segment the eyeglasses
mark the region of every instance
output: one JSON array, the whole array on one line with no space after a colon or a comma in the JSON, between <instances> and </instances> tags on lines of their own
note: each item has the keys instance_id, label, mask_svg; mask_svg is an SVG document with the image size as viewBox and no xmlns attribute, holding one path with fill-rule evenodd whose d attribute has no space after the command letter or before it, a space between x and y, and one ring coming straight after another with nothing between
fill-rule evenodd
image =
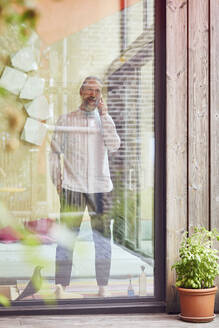
<instances>
[{"instance_id":1,"label":"eyeglasses","mask_svg":"<svg viewBox=\"0 0 219 328\"><path fill-rule=\"evenodd\" d=\"M84 89L85 91L86 92L90 94L93 94L94 93L98 95L99 93L100 95L101 90L99 89L86 88Z\"/></svg>"}]
</instances>

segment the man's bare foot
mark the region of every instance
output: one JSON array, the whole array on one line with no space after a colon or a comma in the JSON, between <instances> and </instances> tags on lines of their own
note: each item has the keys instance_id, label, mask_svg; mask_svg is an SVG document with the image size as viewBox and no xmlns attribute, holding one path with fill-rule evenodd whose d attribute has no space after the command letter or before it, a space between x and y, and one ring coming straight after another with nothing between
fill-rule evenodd
<instances>
[{"instance_id":1,"label":"man's bare foot","mask_svg":"<svg viewBox=\"0 0 219 328\"><path fill-rule=\"evenodd\" d=\"M66 288L66 286L62 286L61 284L57 284L55 288L55 295L57 299L59 299L63 298L64 292Z\"/></svg>"},{"instance_id":2,"label":"man's bare foot","mask_svg":"<svg viewBox=\"0 0 219 328\"><path fill-rule=\"evenodd\" d=\"M100 297L110 297L111 295L108 289L108 288L107 284L106 286L99 286L98 295Z\"/></svg>"}]
</instances>

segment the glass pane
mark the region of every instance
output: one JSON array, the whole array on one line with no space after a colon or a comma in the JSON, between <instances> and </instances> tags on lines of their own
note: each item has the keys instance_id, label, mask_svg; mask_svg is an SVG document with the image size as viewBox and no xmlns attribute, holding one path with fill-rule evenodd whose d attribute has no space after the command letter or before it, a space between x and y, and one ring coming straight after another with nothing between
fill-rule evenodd
<instances>
[{"instance_id":1,"label":"glass pane","mask_svg":"<svg viewBox=\"0 0 219 328\"><path fill-rule=\"evenodd\" d=\"M103 297L145 297L154 295L154 155L155 151L154 124L154 0L113 1L104 5L95 0L89 1L84 6L79 0L72 3L63 0L52 3L46 1L35 4L41 13L37 29L24 45L15 26L8 26L0 38L1 52L1 84L0 166L0 294L12 300L57 299L66 299L70 300ZM49 28L46 19L51 13ZM94 2L98 3L99 8L94 6ZM94 17L89 16L91 9ZM69 12L75 17L70 17Z\"/></svg>"}]
</instances>

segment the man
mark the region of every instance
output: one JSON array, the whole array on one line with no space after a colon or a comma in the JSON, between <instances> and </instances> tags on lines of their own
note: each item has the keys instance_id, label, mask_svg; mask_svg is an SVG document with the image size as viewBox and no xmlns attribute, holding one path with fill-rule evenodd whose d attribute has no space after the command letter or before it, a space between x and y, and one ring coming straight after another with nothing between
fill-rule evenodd
<instances>
[{"instance_id":1,"label":"man","mask_svg":"<svg viewBox=\"0 0 219 328\"><path fill-rule=\"evenodd\" d=\"M84 81L80 89L81 105L77 111L62 115L58 120L55 132L52 139L51 148L51 158L50 158L52 178L57 190L60 195L61 211L61 223L68 227L77 237L82 219L80 212L84 212L85 206L87 205L89 212L95 247L95 259L96 279L99 287L98 294L105 297L109 276L111 261L111 254L110 211L112 183L110 176L108 161L108 151L114 152L120 147L120 139L116 131L115 125L103 101L101 92L102 88L102 82L98 77L89 76ZM61 245L57 245L56 254L56 267L55 282L65 287L70 283L74 245L74 240L71 248L66 248Z\"/></svg>"}]
</instances>

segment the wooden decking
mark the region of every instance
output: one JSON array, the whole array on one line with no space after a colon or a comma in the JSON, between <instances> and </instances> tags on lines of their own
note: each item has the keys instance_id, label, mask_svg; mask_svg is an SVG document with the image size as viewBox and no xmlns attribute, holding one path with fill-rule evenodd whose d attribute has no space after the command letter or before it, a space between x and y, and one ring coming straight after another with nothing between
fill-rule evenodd
<instances>
[{"instance_id":1,"label":"wooden decking","mask_svg":"<svg viewBox=\"0 0 219 328\"><path fill-rule=\"evenodd\" d=\"M59 327L66 328L70 327L97 328L102 328L100 327L109 328L134 328L143 328L147 327L152 328L162 328L166 327L168 328L193 327L198 328L203 327L203 324L195 324L183 322L179 320L176 315L158 314L149 314L145 315L138 314L134 315L80 315L74 316L70 315L66 316L38 316L0 317L0 327L3 328L50 328L55 328ZM204 324L204 328L214 328L219 327L219 314L213 322Z\"/></svg>"}]
</instances>

